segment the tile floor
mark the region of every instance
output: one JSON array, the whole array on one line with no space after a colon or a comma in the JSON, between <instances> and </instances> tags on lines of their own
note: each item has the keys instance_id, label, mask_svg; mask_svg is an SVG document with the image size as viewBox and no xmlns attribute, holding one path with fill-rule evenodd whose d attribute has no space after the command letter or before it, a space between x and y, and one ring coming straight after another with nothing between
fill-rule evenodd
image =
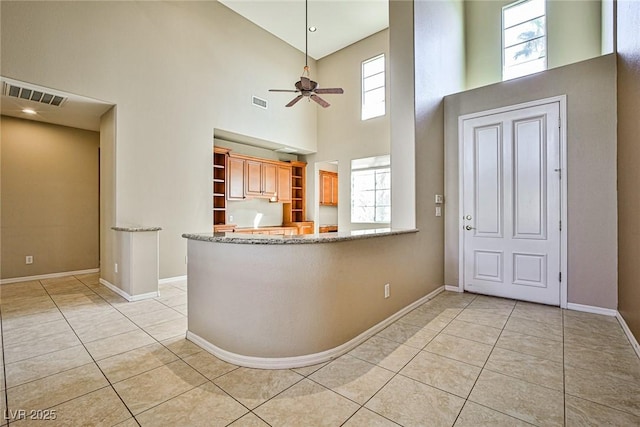
<instances>
[{"instance_id":1,"label":"tile floor","mask_svg":"<svg viewBox=\"0 0 640 427\"><path fill-rule=\"evenodd\" d=\"M329 363L297 369L271 371L242 368L221 361L184 339L186 327L186 282L161 285L161 297L131 304L99 284L97 274L1 285L0 302L3 371L0 370L2 425L26 425L211 426L368 426L588 426L640 426L640 361L614 318L470 294L441 293L345 355ZM56 421L22 419L31 415L49 418L55 410Z\"/></svg>"}]
</instances>

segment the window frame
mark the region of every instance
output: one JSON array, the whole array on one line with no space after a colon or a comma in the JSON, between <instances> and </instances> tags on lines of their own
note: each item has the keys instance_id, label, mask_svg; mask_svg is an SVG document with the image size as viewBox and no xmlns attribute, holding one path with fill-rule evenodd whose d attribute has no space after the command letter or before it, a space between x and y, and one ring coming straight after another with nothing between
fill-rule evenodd
<instances>
[{"instance_id":1,"label":"window frame","mask_svg":"<svg viewBox=\"0 0 640 427\"><path fill-rule=\"evenodd\" d=\"M378 207L383 207L388 205L377 205L377 191L388 191L391 193L391 164L385 165L375 166L357 169L353 169L351 172L351 212L350 219L353 224L391 224L391 218L387 221L375 221L375 212ZM355 221L354 219L355 199L354 194L356 193L354 190L354 175L364 172L370 172L374 171L374 189L365 191L373 191L374 197L374 203L372 207L374 208L374 221ZM387 171L389 174L389 188L376 188L375 171ZM391 208L391 201L390 199L388 207ZM389 210L389 217L391 213ZM390 193L389 197L391 197Z\"/></svg>"},{"instance_id":2,"label":"window frame","mask_svg":"<svg viewBox=\"0 0 640 427\"><path fill-rule=\"evenodd\" d=\"M548 40L547 9L547 0L540 0L544 5L544 14L511 26L512 27L505 28L505 11L512 8L521 6L526 3L537 0L518 0L502 7L501 20L501 73L502 81L506 81L521 77L524 77L538 72L548 70ZM505 47L505 31L513 27L541 18L539 17L544 17L544 35L535 39L544 38L544 49L545 53L544 60L544 65L542 70L530 72L526 74L508 76L506 72L505 61L505 54L507 47ZM512 47L517 45L512 45Z\"/></svg>"},{"instance_id":3,"label":"window frame","mask_svg":"<svg viewBox=\"0 0 640 427\"><path fill-rule=\"evenodd\" d=\"M386 92L387 88L386 75L386 70L387 66L386 61L386 53L382 53L367 59L361 62L361 120L364 121L378 117L386 116ZM367 111L365 101L365 94L381 88L384 88L384 97L382 113L372 115L368 114L365 118L365 112ZM372 62L380 60L382 59L383 68L382 72L377 73L365 76L365 65ZM365 83L366 79L376 76L382 74L384 77L382 86L378 86L373 89L365 90Z\"/></svg>"}]
</instances>

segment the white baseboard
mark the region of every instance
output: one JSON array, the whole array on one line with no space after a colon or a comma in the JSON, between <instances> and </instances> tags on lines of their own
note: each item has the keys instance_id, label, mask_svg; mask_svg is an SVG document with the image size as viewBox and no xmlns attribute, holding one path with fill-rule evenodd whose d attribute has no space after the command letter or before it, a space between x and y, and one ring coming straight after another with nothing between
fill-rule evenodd
<instances>
[{"instance_id":1,"label":"white baseboard","mask_svg":"<svg viewBox=\"0 0 640 427\"><path fill-rule=\"evenodd\" d=\"M567 303L567 309L571 310L591 313L615 317L617 316L617 310L613 309L609 309L600 307L584 305L573 303Z\"/></svg>"},{"instance_id":2,"label":"white baseboard","mask_svg":"<svg viewBox=\"0 0 640 427\"><path fill-rule=\"evenodd\" d=\"M167 278L159 279L158 284L167 284L171 283L176 282L187 280L187 275L185 275L181 276L171 277Z\"/></svg>"},{"instance_id":3,"label":"white baseboard","mask_svg":"<svg viewBox=\"0 0 640 427\"><path fill-rule=\"evenodd\" d=\"M126 299L127 301L132 302L153 298L158 297L160 293L156 292L152 292L144 294L136 295L130 295L126 292L104 279L100 278L99 281L100 283L114 292Z\"/></svg>"},{"instance_id":4,"label":"white baseboard","mask_svg":"<svg viewBox=\"0 0 640 427\"><path fill-rule=\"evenodd\" d=\"M447 285L444 286L444 287L446 291L456 292L460 293L465 292L459 286Z\"/></svg>"},{"instance_id":5,"label":"white baseboard","mask_svg":"<svg viewBox=\"0 0 640 427\"><path fill-rule=\"evenodd\" d=\"M190 331L187 331L187 339L193 342L205 350L222 360L240 366L252 368L267 369L283 369L294 368L312 365L325 362L336 358L348 352L417 307L444 291L445 286L441 286L427 295L414 302L345 343L331 349L321 352L307 355L290 357L270 358L247 356L227 351L218 347L205 339Z\"/></svg>"},{"instance_id":6,"label":"white baseboard","mask_svg":"<svg viewBox=\"0 0 640 427\"><path fill-rule=\"evenodd\" d=\"M73 271L54 273L22 277L3 279L0 280L0 284L6 284L22 282L26 281L39 280L69 276L73 275L88 274L99 272L100 271L99 267L94 269L90 269Z\"/></svg>"},{"instance_id":7,"label":"white baseboard","mask_svg":"<svg viewBox=\"0 0 640 427\"><path fill-rule=\"evenodd\" d=\"M620 313L616 311L616 317L632 346L638 357L640 358L640 345L631 331L626 322Z\"/></svg>"}]
</instances>

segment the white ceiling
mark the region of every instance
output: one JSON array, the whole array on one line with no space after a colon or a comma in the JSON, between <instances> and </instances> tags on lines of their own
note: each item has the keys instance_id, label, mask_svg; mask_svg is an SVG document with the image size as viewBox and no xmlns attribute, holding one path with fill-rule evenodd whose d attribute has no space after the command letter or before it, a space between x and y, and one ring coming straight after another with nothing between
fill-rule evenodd
<instances>
[{"instance_id":1,"label":"white ceiling","mask_svg":"<svg viewBox=\"0 0 640 427\"><path fill-rule=\"evenodd\" d=\"M309 34L308 49L310 58L319 59L363 39L388 27L388 0L308 0L308 26L315 26L317 31ZM223 4L287 43L303 52L305 51L305 0L218 0Z\"/></svg>"}]
</instances>

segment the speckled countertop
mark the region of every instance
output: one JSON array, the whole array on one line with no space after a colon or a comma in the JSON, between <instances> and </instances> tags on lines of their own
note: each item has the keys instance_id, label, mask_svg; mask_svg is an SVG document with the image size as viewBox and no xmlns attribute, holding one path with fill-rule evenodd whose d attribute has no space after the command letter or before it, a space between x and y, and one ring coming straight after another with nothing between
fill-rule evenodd
<instances>
[{"instance_id":1,"label":"speckled countertop","mask_svg":"<svg viewBox=\"0 0 640 427\"><path fill-rule=\"evenodd\" d=\"M115 226L111 227L111 229L116 231L135 232L144 232L157 231L161 231L162 229L161 227L141 226L135 225L131 225L133 226Z\"/></svg>"},{"instance_id":2,"label":"speckled countertop","mask_svg":"<svg viewBox=\"0 0 640 427\"><path fill-rule=\"evenodd\" d=\"M294 244L327 243L354 240L419 232L417 229L395 229L383 228L381 229L360 230L345 232L338 232L287 236L277 235L246 234L229 232L225 233L210 233L194 234L186 233L182 235L183 238L202 241L220 243L255 244Z\"/></svg>"}]
</instances>

